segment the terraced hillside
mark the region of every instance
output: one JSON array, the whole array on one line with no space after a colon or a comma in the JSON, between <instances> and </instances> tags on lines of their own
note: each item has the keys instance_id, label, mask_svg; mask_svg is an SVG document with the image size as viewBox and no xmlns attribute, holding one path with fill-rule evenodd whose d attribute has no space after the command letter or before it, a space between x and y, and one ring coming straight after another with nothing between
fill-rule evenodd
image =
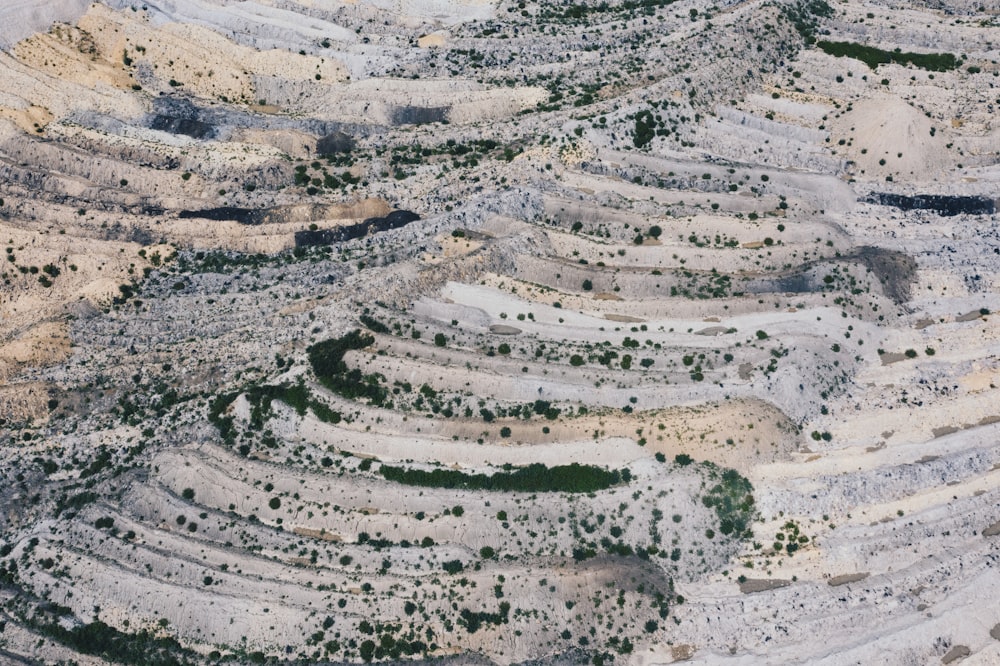
<instances>
[{"instance_id":1,"label":"terraced hillside","mask_svg":"<svg viewBox=\"0 0 1000 666\"><path fill-rule=\"evenodd\" d=\"M0 662L85 664L344 663L443 660L458 663L993 663L1000 660L998 545L1000 532L1000 360L997 187L1000 18L974 3L650 0L567 3L406 0L361 2L172 0L146 4L12 2L0 9L0 232L5 245L0 302Z\"/></svg>"}]
</instances>

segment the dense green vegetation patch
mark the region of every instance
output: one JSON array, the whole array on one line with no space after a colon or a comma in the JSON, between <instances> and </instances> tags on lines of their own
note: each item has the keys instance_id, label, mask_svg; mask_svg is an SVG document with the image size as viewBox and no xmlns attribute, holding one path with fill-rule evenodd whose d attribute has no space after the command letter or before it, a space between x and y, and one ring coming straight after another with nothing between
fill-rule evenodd
<instances>
[{"instance_id":1,"label":"dense green vegetation patch","mask_svg":"<svg viewBox=\"0 0 1000 666\"><path fill-rule=\"evenodd\" d=\"M185 649L172 637L159 637L145 629L133 634L124 633L100 621L96 621L89 624L79 625L68 629L58 623L47 623L35 622L31 623L34 629L55 641L81 653L97 656L115 663L146 666L182 666L197 663L195 654Z\"/></svg>"},{"instance_id":2,"label":"dense green vegetation patch","mask_svg":"<svg viewBox=\"0 0 1000 666\"><path fill-rule=\"evenodd\" d=\"M408 485L452 489L456 488L482 490L516 492L593 492L631 481L631 473L628 469L610 470L575 463L552 467L547 467L539 462L514 471L488 474L468 474L455 470L445 469L423 470L381 465L379 471L385 479Z\"/></svg>"},{"instance_id":3,"label":"dense green vegetation patch","mask_svg":"<svg viewBox=\"0 0 1000 666\"><path fill-rule=\"evenodd\" d=\"M95 493L91 491L84 491L71 496L64 494L57 500L54 514L56 518L64 511L73 511L74 513L81 508L98 500L99 496Z\"/></svg>"},{"instance_id":4,"label":"dense green vegetation patch","mask_svg":"<svg viewBox=\"0 0 1000 666\"><path fill-rule=\"evenodd\" d=\"M824 0L801 0L800 2L783 5L782 13L790 22L807 44L815 43L815 35L819 27L819 19L833 16L833 8Z\"/></svg>"},{"instance_id":5,"label":"dense green vegetation patch","mask_svg":"<svg viewBox=\"0 0 1000 666\"><path fill-rule=\"evenodd\" d=\"M378 407L383 405L388 395L388 391L382 384L386 378L377 374L365 375L358 369L348 367L343 358L347 351L364 349L374 343L374 337L357 329L340 337L316 343L307 349L308 357L313 370L320 382L329 390L348 399L365 398Z\"/></svg>"},{"instance_id":6,"label":"dense green vegetation patch","mask_svg":"<svg viewBox=\"0 0 1000 666\"><path fill-rule=\"evenodd\" d=\"M719 520L719 530L724 535L732 535L738 538L750 538L750 524L758 517L752 493L753 487L749 480L739 474L736 470L719 468L711 462L700 463L707 471L708 480L716 482L702 495L702 501L705 506L714 510Z\"/></svg>"},{"instance_id":7,"label":"dense green vegetation patch","mask_svg":"<svg viewBox=\"0 0 1000 666\"><path fill-rule=\"evenodd\" d=\"M888 51L877 48L849 42L834 42L822 40L816 44L819 48L828 54L838 57L849 57L863 62L871 69L875 69L881 64L895 63L903 65L909 64L922 69L939 72L954 70L960 65L960 60L951 53L920 53L893 51Z\"/></svg>"},{"instance_id":8,"label":"dense green vegetation patch","mask_svg":"<svg viewBox=\"0 0 1000 666\"><path fill-rule=\"evenodd\" d=\"M383 334L390 334L391 332L388 326L377 319L365 313L365 314L360 315L359 319L368 329L376 333Z\"/></svg>"},{"instance_id":9,"label":"dense green vegetation patch","mask_svg":"<svg viewBox=\"0 0 1000 666\"><path fill-rule=\"evenodd\" d=\"M287 384L262 386L252 385L243 390L220 394L213 399L209 406L208 420L217 427L224 442L231 447L235 446L238 433L233 416L226 415L230 406L240 394L244 393L251 406L250 421L251 430L263 431L266 421L272 414L271 405L274 399L282 401L294 409L298 415L304 416L309 409L320 421L336 424L342 420L341 413L332 409L326 404L314 398L307 386L300 380L297 384Z\"/></svg>"},{"instance_id":10,"label":"dense green vegetation patch","mask_svg":"<svg viewBox=\"0 0 1000 666\"><path fill-rule=\"evenodd\" d=\"M221 274L225 275L240 273L257 276L259 271L284 267L307 261L314 263L327 259L333 250L330 246L313 247L298 246L292 249L271 254L259 253L246 253L228 250L181 252L175 257L170 257L172 263L162 269L162 275L177 275L183 278L204 274ZM172 286L174 290L179 291L191 285L188 278L183 286L179 281ZM144 273L149 274L154 270L146 266ZM129 294L122 293L125 298L129 297L133 288L129 288Z\"/></svg>"},{"instance_id":11,"label":"dense green vegetation patch","mask_svg":"<svg viewBox=\"0 0 1000 666\"><path fill-rule=\"evenodd\" d=\"M287 384L250 387L246 392L247 398L251 405L251 426L256 429L263 428L265 419L270 413L271 402L276 399L286 403L294 409L299 416L304 416L309 409L322 421L336 424L341 421L341 414L319 401L313 398L311 393L302 381L293 385Z\"/></svg>"},{"instance_id":12,"label":"dense green vegetation patch","mask_svg":"<svg viewBox=\"0 0 1000 666\"><path fill-rule=\"evenodd\" d=\"M672 5L675 0L626 0L622 2L611 3L604 1L593 5L581 3L576 3L568 5L541 5L537 15L538 19L543 22L557 21L561 22L574 21L595 20L594 15L609 15L613 17L620 15L632 16L639 15L653 16L657 10Z\"/></svg>"},{"instance_id":13,"label":"dense green vegetation patch","mask_svg":"<svg viewBox=\"0 0 1000 666\"><path fill-rule=\"evenodd\" d=\"M238 393L234 392L219 395L214 398L209 406L208 419L219 431L224 441L231 446L235 443L236 432L234 428L234 420L232 416L225 416L226 412L238 395Z\"/></svg>"},{"instance_id":14,"label":"dense green vegetation patch","mask_svg":"<svg viewBox=\"0 0 1000 666\"><path fill-rule=\"evenodd\" d=\"M499 605L499 612L493 613L482 611L473 612L469 609L465 608L460 612L459 624L465 627L470 634L474 633L485 625L493 625L498 626L508 623L510 608L509 602L501 602Z\"/></svg>"}]
</instances>

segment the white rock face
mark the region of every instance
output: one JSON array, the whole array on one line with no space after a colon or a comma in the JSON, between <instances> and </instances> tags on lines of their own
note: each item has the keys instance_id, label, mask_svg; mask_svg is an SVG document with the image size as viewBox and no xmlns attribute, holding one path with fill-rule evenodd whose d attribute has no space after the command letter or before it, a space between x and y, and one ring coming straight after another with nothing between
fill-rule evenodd
<instances>
[{"instance_id":1,"label":"white rock face","mask_svg":"<svg viewBox=\"0 0 1000 666\"><path fill-rule=\"evenodd\" d=\"M84 14L90 4L90 0L57 0L42 2L31 0L6 0L0 7L0 48L7 48L19 41L38 32L46 32L53 23L58 22L73 23Z\"/></svg>"},{"instance_id":2,"label":"white rock face","mask_svg":"<svg viewBox=\"0 0 1000 666\"><path fill-rule=\"evenodd\" d=\"M493 0L374 0L373 4L406 18L414 24L418 21L445 26L451 26L470 21L483 21L493 16L497 2Z\"/></svg>"}]
</instances>

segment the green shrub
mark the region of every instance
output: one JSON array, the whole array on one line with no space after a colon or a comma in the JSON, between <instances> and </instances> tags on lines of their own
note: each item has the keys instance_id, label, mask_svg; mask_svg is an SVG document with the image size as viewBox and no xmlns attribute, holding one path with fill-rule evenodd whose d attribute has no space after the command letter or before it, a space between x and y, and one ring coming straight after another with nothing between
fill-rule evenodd
<instances>
[{"instance_id":1,"label":"green shrub","mask_svg":"<svg viewBox=\"0 0 1000 666\"><path fill-rule=\"evenodd\" d=\"M382 322L367 314L362 314L359 318L362 324L366 326L370 330L375 333L384 334L390 333L390 329Z\"/></svg>"},{"instance_id":2,"label":"green shrub","mask_svg":"<svg viewBox=\"0 0 1000 666\"><path fill-rule=\"evenodd\" d=\"M453 560L447 561L442 564L442 568L448 573L453 575L461 572L465 568L461 561L456 559L457 560Z\"/></svg>"},{"instance_id":3,"label":"green shrub","mask_svg":"<svg viewBox=\"0 0 1000 666\"><path fill-rule=\"evenodd\" d=\"M726 536L732 535L739 539L749 535L749 526L756 516L751 482L732 469L720 469L712 463L704 462L700 464L708 470L709 479L718 481L702 497L702 502L706 507L714 509L719 520L719 531Z\"/></svg>"}]
</instances>

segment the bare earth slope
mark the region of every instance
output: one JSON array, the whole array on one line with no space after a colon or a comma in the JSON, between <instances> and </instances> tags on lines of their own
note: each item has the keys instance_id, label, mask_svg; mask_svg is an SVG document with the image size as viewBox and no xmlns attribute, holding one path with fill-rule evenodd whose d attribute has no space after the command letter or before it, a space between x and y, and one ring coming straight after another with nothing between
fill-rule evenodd
<instances>
[{"instance_id":1,"label":"bare earth slope","mask_svg":"<svg viewBox=\"0 0 1000 666\"><path fill-rule=\"evenodd\" d=\"M995 209L1000 149L1000 18L979 3L653 0L567 3L424 0L238 2L175 0L146 4L108 0L91 4L7 2L0 8L0 617L0 663L158 664L349 663L442 660L480 664L1000 663L1000 448L1000 227Z\"/></svg>"}]
</instances>

